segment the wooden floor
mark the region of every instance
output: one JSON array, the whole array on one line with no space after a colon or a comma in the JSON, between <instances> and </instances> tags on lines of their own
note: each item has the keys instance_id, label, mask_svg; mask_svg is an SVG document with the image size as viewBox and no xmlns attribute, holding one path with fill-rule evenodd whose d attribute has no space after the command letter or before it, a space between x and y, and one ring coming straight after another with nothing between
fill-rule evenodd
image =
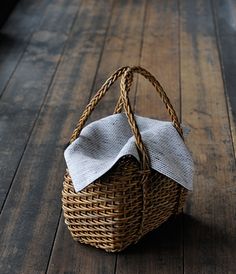
<instances>
[{"instance_id":1,"label":"wooden floor","mask_svg":"<svg viewBox=\"0 0 236 274\"><path fill-rule=\"evenodd\" d=\"M211 273L236 273L236 171L235 167L236 81L236 2L232 0L183 0L179 1L167 0L99 0L43 0L39 1L21 0L0 33L0 178L1 182L0 195L1 216L0 221L0 274L68 273L98 274ZM91 97L111 72L123 65L142 65L156 75L164 87L183 122L191 131L185 140L194 158L195 166L194 191L189 195L183 216L172 219L138 243L119 254L112 254L73 242L62 218L60 200L64 168L63 150L81 113ZM163 119L169 118L157 95L149 84L139 78L131 96L135 111L141 115ZM112 113L119 91L117 85L105 98L92 117L96 119Z\"/></svg>"}]
</instances>

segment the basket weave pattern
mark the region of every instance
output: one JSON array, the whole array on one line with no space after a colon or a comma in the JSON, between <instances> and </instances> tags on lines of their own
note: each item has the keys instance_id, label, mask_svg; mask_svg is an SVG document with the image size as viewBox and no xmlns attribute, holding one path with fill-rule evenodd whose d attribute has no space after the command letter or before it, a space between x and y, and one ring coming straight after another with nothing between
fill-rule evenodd
<instances>
[{"instance_id":1,"label":"basket weave pattern","mask_svg":"<svg viewBox=\"0 0 236 274\"><path fill-rule=\"evenodd\" d=\"M111 85L121 76L121 95L119 100L115 109L115 113L120 113L123 107L136 140L136 144L141 157L141 164L132 156L125 156L120 159L111 170L78 193L75 192L70 175L67 170L64 179L62 197L62 206L66 223L73 238L78 241L103 249L110 252L121 251L129 245L138 241L143 235L156 228L164 222L172 215L181 211L183 207L187 193L186 189L169 178L150 168L148 153L143 143L129 103L128 95L133 79L133 72L140 73L151 82L156 89L166 106L171 117L173 123L182 137L182 131L176 114L169 100L160 84L151 74L141 67L123 67L115 72L105 83L97 93L86 108L80 119L78 124L72 135L70 142L73 142L79 135L89 116L97 104L105 94Z\"/></svg>"}]
</instances>

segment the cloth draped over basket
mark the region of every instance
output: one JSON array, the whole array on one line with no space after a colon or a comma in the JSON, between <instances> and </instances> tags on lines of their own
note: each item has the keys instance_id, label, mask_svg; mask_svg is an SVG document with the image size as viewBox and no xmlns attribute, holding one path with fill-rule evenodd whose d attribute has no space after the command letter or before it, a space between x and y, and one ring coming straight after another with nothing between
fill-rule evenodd
<instances>
[{"instance_id":1,"label":"cloth draped over basket","mask_svg":"<svg viewBox=\"0 0 236 274\"><path fill-rule=\"evenodd\" d=\"M131 244L135 243L143 236L159 226L171 216L182 211L188 190L192 188L192 177L193 169L191 156L184 144L182 129L174 108L162 87L155 77L145 69L137 66L131 67L126 66L119 69L108 78L89 103L82 114L70 140L70 145L65 152L65 156L69 169L65 172L62 195L62 207L66 224L74 240L104 249L109 252L121 251ZM141 117L134 115L129 100L129 95L134 73L139 73L151 83L163 102L170 116L172 123ZM90 115L97 105L113 84L121 76L120 87L120 97L116 105L114 114L84 127ZM124 109L124 115L120 112Z\"/></svg>"},{"instance_id":2,"label":"cloth draped over basket","mask_svg":"<svg viewBox=\"0 0 236 274\"><path fill-rule=\"evenodd\" d=\"M125 114L121 113L112 115L94 122L85 127L81 132L80 136L65 150L65 158L70 175L76 192L80 191L110 170L119 159L126 155L132 155L140 162L139 154L135 143L135 139L130 128ZM160 121L135 115L135 119L142 137L143 142L148 152L150 160L151 168L172 179L186 188L192 190L193 168L193 164L191 156L182 139L177 131L173 126L171 122Z\"/></svg>"}]
</instances>

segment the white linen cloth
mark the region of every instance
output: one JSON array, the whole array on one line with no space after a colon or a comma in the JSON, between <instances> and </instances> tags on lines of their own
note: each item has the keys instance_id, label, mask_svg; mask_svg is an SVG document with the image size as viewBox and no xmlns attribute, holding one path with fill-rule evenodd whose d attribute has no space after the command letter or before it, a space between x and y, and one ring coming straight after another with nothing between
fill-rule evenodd
<instances>
[{"instance_id":1,"label":"white linen cloth","mask_svg":"<svg viewBox=\"0 0 236 274\"><path fill-rule=\"evenodd\" d=\"M71 144L67 148L64 154L68 169L76 192L81 190L104 174L124 155L132 155L139 161L139 155L136 147L135 140L130 128L126 115L123 113L119 113L101 119L91 123L82 130L80 136ZM193 163L192 158L182 139L177 131L174 127L171 122L161 121L134 115L142 137L143 142L148 150L152 169L153 169L165 175L190 190L192 189L193 171Z\"/></svg>"}]
</instances>

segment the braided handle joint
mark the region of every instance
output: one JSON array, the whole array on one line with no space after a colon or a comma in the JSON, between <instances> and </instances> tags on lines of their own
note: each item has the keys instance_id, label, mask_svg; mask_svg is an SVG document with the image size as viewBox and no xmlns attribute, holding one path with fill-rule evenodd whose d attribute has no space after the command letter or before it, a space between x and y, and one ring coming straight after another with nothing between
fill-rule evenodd
<instances>
[{"instance_id":1,"label":"braided handle joint","mask_svg":"<svg viewBox=\"0 0 236 274\"><path fill-rule=\"evenodd\" d=\"M123 76L122 77L120 85L121 92L120 97L116 106L114 113L120 113L123 107L126 114L130 125L136 140L136 144L142 156L143 162L146 167L149 162L146 149L143 144L139 130L135 120L129 100L128 96L131 86L133 82L133 73L138 73L151 82L151 83L155 88L166 107L171 118L172 122L174 126L177 130L183 139L183 132L176 113L168 97L163 88L156 78L149 72L145 69L139 66L130 67L126 66L120 68L112 74L97 92L85 109L80 118L74 130L70 140L70 144L76 139L77 139L81 131L92 112L96 106L109 89L119 77Z\"/></svg>"}]
</instances>

